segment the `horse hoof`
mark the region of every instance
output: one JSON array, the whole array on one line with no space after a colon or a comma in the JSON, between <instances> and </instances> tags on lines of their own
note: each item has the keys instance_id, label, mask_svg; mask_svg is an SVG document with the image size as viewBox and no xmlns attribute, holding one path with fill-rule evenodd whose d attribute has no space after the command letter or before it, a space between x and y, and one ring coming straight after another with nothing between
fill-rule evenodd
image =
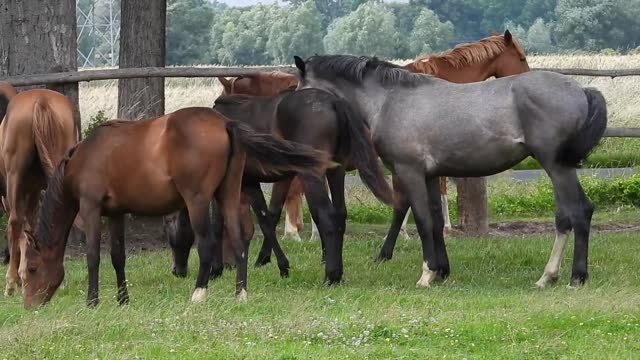
<instances>
[{"instance_id":1,"label":"horse hoof","mask_svg":"<svg viewBox=\"0 0 640 360\"><path fill-rule=\"evenodd\" d=\"M375 259L374 261L377 263L382 263L388 261L392 259L392 255L390 254L385 253L381 252Z\"/></svg>"},{"instance_id":2,"label":"horse hoof","mask_svg":"<svg viewBox=\"0 0 640 360\"><path fill-rule=\"evenodd\" d=\"M424 263L422 269L422 274L419 280L417 281L416 286L418 288L426 288L430 287L431 283L432 283L438 280L438 279L442 277L439 275L438 271L434 271L428 268L428 264Z\"/></svg>"},{"instance_id":3,"label":"horse hoof","mask_svg":"<svg viewBox=\"0 0 640 360\"><path fill-rule=\"evenodd\" d=\"M325 283L329 285L335 285L340 283L342 278L342 271L338 270L333 270L335 271L330 271L326 273L325 279Z\"/></svg>"},{"instance_id":4,"label":"horse hoof","mask_svg":"<svg viewBox=\"0 0 640 360\"><path fill-rule=\"evenodd\" d=\"M289 276L289 269L287 268L283 268L285 269L280 269L280 274L281 278L288 278Z\"/></svg>"},{"instance_id":5,"label":"horse hoof","mask_svg":"<svg viewBox=\"0 0 640 360\"><path fill-rule=\"evenodd\" d=\"M570 288L577 288L583 286L586 282L588 276L585 272L584 274L573 275L568 286Z\"/></svg>"},{"instance_id":6,"label":"horse hoof","mask_svg":"<svg viewBox=\"0 0 640 360\"><path fill-rule=\"evenodd\" d=\"M129 303L129 297L128 293L125 292L124 294L118 294L117 301L118 301L118 305L128 305Z\"/></svg>"},{"instance_id":7,"label":"horse hoof","mask_svg":"<svg viewBox=\"0 0 640 360\"><path fill-rule=\"evenodd\" d=\"M248 298L247 290L243 289L236 295L236 300L239 302L246 302Z\"/></svg>"},{"instance_id":8,"label":"horse hoof","mask_svg":"<svg viewBox=\"0 0 640 360\"><path fill-rule=\"evenodd\" d=\"M256 259L255 267L261 267L266 265L270 263L271 261L271 257L269 256L265 256L267 257L258 257L257 261Z\"/></svg>"},{"instance_id":9,"label":"horse hoof","mask_svg":"<svg viewBox=\"0 0 640 360\"><path fill-rule=\"evenodd\" d=\"M4 296L9 297L14 295L15 293L16 287L14 286L10 286L8 285L5 287Z\"/></svg>"},{"instance_id":10,"label":"horse hoof","mask_svg":"<svg viewBox=\"0 0 640 360\"><path fill-rule=\"evenodd\" d=\"M202 303L206 300L207 294L207 289L205 288L196 288L193 294L192 295L192 302L197 304L198 303Z\"/></svg>"},{"instance_id":11,"label":"horse hoof","mask_svg":"<svg viewBox=\"0 0 640 360\"><path fill-rule=\"evenodd\" d=\"M91 308L95 308L99 304L99 300L98 298L94 298L92 299L88 299L87 302L87 307Z\"/></svg>"},{"instance_id":12,"label":"horse hoof","mask_svg":"<svg viewBox=\"0 0 640 360\"><path fill-rule=\"evenodd\" d=\"M535 283L535 286L540 289L542 289L546 288L551 285L555 284L558 281L559 277L558 275L543 274L541 278Z\"/></svg>"},{"instance_id":13,"label":"horse hoof","mask_svg":"<svg viewBox=\"0 0 640 360\"><path fill-rule=\"evenodd\" d=\"M181 268L179 269L174 266L172 270L172 274L177 277L180 278L185 278L187 275L187 268Z\"/></svg>"}]
</instances>

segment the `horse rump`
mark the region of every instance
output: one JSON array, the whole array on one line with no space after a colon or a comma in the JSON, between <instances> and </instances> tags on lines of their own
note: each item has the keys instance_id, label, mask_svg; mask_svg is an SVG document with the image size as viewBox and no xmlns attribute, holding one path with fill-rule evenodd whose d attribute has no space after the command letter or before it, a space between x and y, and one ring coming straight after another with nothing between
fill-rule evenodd
<instances>
[{"instance_id":1,"label":"horse rump","mask_svg":"<svg viewBox=\"0 0 640 360\"><path fill-rule=\"evenodd\" d=\"M588 113L581 127L572 135L562 143L557 154L557 161L565 165L573 167L579 167L582 161L587 158L590 153L597 145L602 137L607 126L608 117L607 116L607 107L605 99L601 92L593 88L584 88L583 90L587 99L588 109Z\"/></svg>"}]
</instances>

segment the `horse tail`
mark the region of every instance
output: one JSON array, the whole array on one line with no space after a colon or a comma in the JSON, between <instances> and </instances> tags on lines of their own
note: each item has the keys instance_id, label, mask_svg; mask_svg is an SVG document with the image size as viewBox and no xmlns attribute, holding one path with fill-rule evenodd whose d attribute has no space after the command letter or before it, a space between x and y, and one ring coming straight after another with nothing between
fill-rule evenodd
<instances>
[{"instance_id":1,"label":"horse tail","mask_svg":"<svg viewBox=\"0 0 640 360\"><path fill-rule=\"evenodd\" d=\"M372 142L371 135L364 118L347 103L342 99L337 98L334 102L334 108L340 124L347 128L348 136L348 146L350 159L358 171L358 173L363 182L377 198L387 204L393 204L393 191L383 175L376 151Z\"/></svg>"},{"instance_id":2,"label":"horse tail","mask_svg":"<svg viewBox=\"0 0 640 360\"><path fill-rule=\"evenodd\" d=\"M47 100L43 99L38 99L34 105L33 116L33 130L35 143L39 158L44 172L47 178L51 177L59 161L64 154L63 151L59 151L58 146L63 132L62 127L56 115L52 110Z\"/></svg>"},{"instance_id":3,"label":"horse tail","mask_svg":"<svg viewBox=\"0 0 640 360\"><path fill-rule=\"evenodd\" d=\"M16 89L10 84L5 82L0 82L0 123L2 122L7 111L8 105L11 100L17 93Z\"/></svg>"},{"instance_id":4,"label":"horse tail","mask_svg":"<svg viewBox=\"0 0 640 360\"><path fill-rule=\"evenodd\" d=\"M327 168L337 166L330 159L328 154L322 151L315 150L309 146L289 141L279 139L270 134L262 133L258 133L249 126L233 120L228 120L226 127L231 140L232 150L232 154L237 153L239 151L245 151L248 156L256 161L265 174L276 175L289 172L308 174L312 174L318 176L323 175Z\"/></svg>"},{"instance_id":5,"label":"horse tail","mask_svg":"<svg viewBox=\"0 0 640 360\"><path fill-rule=\"evenodd\" d=\"M562 144L557 155L557 161L565 165L573 167L579 167L579 165L589 154L599 142L602 137L607 126L608 117L607 116L607 107L605 99L601 92L593 88L584 88L583 90L587 99L588 109L588 113L579 129Z\"/></svg>"}]
</instances>

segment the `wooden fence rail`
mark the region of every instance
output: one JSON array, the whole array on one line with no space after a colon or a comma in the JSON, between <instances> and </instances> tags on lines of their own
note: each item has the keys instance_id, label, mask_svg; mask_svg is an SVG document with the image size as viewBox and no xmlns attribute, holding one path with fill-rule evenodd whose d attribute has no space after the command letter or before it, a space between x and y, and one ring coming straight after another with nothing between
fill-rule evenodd
<instances>
[{"instance_id":1,"label":"wooden fence rail","mask_svg":"<svg viewBox=\"0 0 640 360\"><path fill-rule=\"evenodd\" d=\"M186 77L190 78L199 77L231 77L255 74L260 72L281 71L291 73L295 71L295 67L285 66L277 66L275 67L181 67L167 68L157 67L89 70L43 74L25 75L2 78L0 80L8 82L15 86L26 86L43 84L62 83L116 79L156 77ZM556 72L567 75L574 75L596 77L607 77L640 76L640 68L630 69L599 70L570 68L566 69L552 68L540 68L531 70L543 70Z\"/></svg>"}]
</instances>

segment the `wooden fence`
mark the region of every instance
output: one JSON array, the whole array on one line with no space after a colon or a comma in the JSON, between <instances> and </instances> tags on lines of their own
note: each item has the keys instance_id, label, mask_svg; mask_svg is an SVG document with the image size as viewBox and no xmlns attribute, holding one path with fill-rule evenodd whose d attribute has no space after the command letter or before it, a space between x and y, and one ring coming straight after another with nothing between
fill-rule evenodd
<instances>
[{"instance_id":1,"label":"wooden fence","mask_svg":"<svg viewBox=\"0 0 640 360\"><path fill-rule=\"evenodd\" d=\"M176 67L172 68L160 67L89 70L42 74L14 76L0 79L15 86L25 86L45 84L68 83L103 80L157 77L185 77L189 78L206 77L228 77L245 76L263 72L279 71L294 73L296 69L290 66L278 66L274 67ZM570 68L563 69L555 68L533 68L534 71L538 70L551 71L566 75L596 77L607 77L611 78L631 76L640 76L640 68L630 69L623 69L601 70ZM604 137L627 137L636 138L640 137L640 128L607 128Z\"/></svg>"}]
</instances>

